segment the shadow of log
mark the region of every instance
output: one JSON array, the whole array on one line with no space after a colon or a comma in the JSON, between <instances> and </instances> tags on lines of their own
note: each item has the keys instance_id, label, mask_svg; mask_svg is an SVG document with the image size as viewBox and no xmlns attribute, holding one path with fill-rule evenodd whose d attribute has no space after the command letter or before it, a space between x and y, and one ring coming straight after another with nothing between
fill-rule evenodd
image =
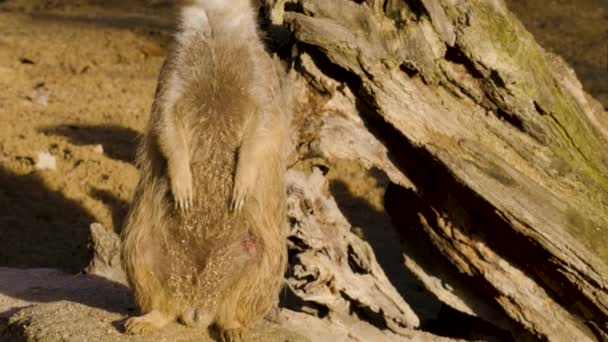
<instances>
[{"instance_id":1,"label":"shadow of log","mask_svg":"<svg viewBox=\"0 0 608 342\"><path fill-rule=\"evenodd\" d=\"M128 210L128 202L125 201L116 196L110 191L94 188L91 192L91 196L109 206L112 212L112 221L113 231L118 234L122 231L123 223Z\"/></svg>"},{"instance_id":2,"label":"shadow of log","mask_svg":"<svg viewBox=\"0 0 608 342\"><path fill-rule=\"evenodd\" d=\"M308 310L312 309L316 314L319 318L323 318L327 316L328 310L327 308L312 302L306 302L296 295L288 286L284 286L279 295L279 300L278 307L283 308L289 309L298 312L305 312Z\"/></svg>"},{"instance_id":3,"label":"shadow of log","mask_svg":"<svg viewBox=\"0 0 608 342\"><path fill-rule=\"evenodd\" d=\"M434 295L425 290L417 278L404 267L402 253L398 234L391 225L390 217L386 213L375 208L364 198L358 197L352 193L343 181L330 181L330 191L334 197L339 208L353 228L358 228L363 231L364 239L370 244L379 263L389 280L422 321L434 318L442 303Z\"/></svg>"},{"instance_id":4,"label":"shadow of log","mask_svg":"<svg viewBox=\"0 0 608 342\"><path fill-rule=\"evenodd\" d=\"M466 284L468 292L462 292L458 286L453 286L452 290L465 302L475 308L479 298L470 298L470 293L477 293L483 300L488 294L488 290L460 273L457 268L444 259L422 228L418 214L423 206L417 194L410 190L391 183L387 188L385 195L385 208L399 234L403 251L430 275L439 279L448 279L459 284ZM490 338L497 339L501 341L514 341L513 335L519 338L525 337L529 340L535 340L523 332L518 331L513 334L484 319L458 311L443 302L436 318L425 321L421 328L438 335L448 336L469 339L479 339L486 340ZM440 265L427 266L434 263Z\"/></svg>"},{"instance_id":5,"label":"shadow of log","mask_svg":"<svg viewBox=\"0 0 608 342\"><path fill-rule=\"evenodd\" d=\"M71 143L78 145L93 145L102 144L104 153L113 159L130 163L134 163L136 147L139 139L139 133L133 129L114 125L102 125L98 126L90 125L79 125L67 124L43 128L39 131L48 135L63 136L69 139Z\"/></svg>"},{"instance_id":6,"label":"shadow of log","mask_svg":"<svg viewBox=\"0 0 608 342\"><path fill-rule=\"evenodd\" d=\"M405 233L396 231L392 224L391 216L395 216L394 209L399 208L400 212L415 214L409 207L404 209L402 204L397 206L389 204L387 210L391 209L390 214L372 207L366 199L354 195L348 188L346 184L340 181L333 181L330 185L330 190L342 212L353 226L362 228L366 240L372 247L379 263L389 279L401 295L421 319L421 329L440 336L467 339L480 339L488 341L514 341L510 333L478 317L472 316L453 309L443 303L432 293L404 266L402 253L406 253L410 258L417 259L423 257L432 258L432 253L428 253L429 248L433 248L431 243L426 237L407 234L408 243L404 243ZM388 183L387 178L381 171L372 169L368 172L382 184ZM391 202L398 198L392 197L394 190L391 189L388 200ZM398 221L400 227L404 226L403 221Z\"/></svg>"},{"instance_id":7,"label":"shadow of log","mask_svg":"<svg viewBox=\"0 0 608 342\"><path fill-rule=\"evenodd\" d=\"M81 26L94 26L128 30L140 35L154 39L163 47L169 46L170 38L170 33L174 31L174 27L170 13L153 15L130 13L126 12L119 15L115 14L98 14L94 15L39 12L31 14L34 20L55 23L69 24Z\"/></svg>"},{"instance_id":8,"label":"shadow of log","mask_svg":"<svg viewBox=\"0 0 608 342\"><path fill-rule=\"evenodd\" d=\"M136 311L131 292L127 286L98 276L85 274L71 275L55 269L13 269L0 267L0 274L3 280L0 284L0 294L31 303L49 303L63 301L68 301L82 304L87 306L121 314L127 314ZM9 317L21 308L16 307L0 313L0 317ZM25 303L18 306L23 307L30 304Z\"/></svg>"},{"instance_id":9,"label":"shadow of log","mask_svg":"<svg viewBox=\"0 0 608 342\"><path fill-rule=\"evenodd\" d=\"M164 45L170 40L170 33L174 30L175 22L174 18L175 8L175 1L80 1L76 2L65 0L58 1L20 2L0 2L0 10L24 12L30 14L33 20L48 23L57 23L84 26L93 26L101 28L123 29L154 38ZM69 11L64 10L69 7Z\"/></svg>"},{"instance_id":10,"label":"shadow of log","mask_svg":"<svg viewBox=\"0 0 608 342\"><path fill-rule=\"evenodd\" d=\"M59 192L49 190L35 172L25 175L17 175L8 170L0 167L0 266L19 267L47 267L60 268L71 271L79 271L86 266L91 257L91 252L87 245L90 237L89 224L95 220L90 213L84 209L76 202L66 198Z\"/></svg>"}]
</instances>

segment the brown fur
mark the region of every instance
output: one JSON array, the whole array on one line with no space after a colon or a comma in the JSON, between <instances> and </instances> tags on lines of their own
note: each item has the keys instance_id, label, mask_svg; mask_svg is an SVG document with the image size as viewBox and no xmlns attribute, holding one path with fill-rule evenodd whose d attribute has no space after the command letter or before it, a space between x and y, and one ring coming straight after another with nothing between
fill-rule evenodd
<instances>
[{"instance_id":1,"label":"brown fur","mask_svg":"<svg viewBox=\"0 0 608 342\"><path fill-rule=\"evenodd\" d=\"M246 10L253 19L253 11L245 0L234 0L235 7L244 6L225 12L206 11L208 22L195 31L178 33L176 42L169 52L161 71L148 129L139 147L137 163L140 177L122 236L123 265L143 316L128 319L125 329L131 333L141 333L177 320L187 325L209 326L214 323L219 329L223 340L240 340L246 329L268 313L276 299L281 286L286 263L285 200L283 182L287 119L276 72L255 30L250 32L249 21L225 29L221 23ZM204 7L205 0L198 0L196 5Z\"/></svg>"}]
</instances>

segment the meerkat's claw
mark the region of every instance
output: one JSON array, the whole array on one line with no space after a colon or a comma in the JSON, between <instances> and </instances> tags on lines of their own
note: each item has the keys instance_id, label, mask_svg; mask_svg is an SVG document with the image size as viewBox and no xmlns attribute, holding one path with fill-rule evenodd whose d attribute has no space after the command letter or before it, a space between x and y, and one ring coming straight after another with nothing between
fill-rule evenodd
<instances>
[{"instance_id":1,"label":"meerkat's claw","mask_svg":"<svg viewBox=\"0 0 608 342\"><path fill-rule=\"evenodd\" d=\"M192 176L189 168L181 168L180 172L170 172L171 190L174 198L174 202L177 209L184 212L188 210L192 207L193 203L193 191Z\"/></svg>"},{"instance_id":2,"label":"meerkat's claw","mask_svg":"<svg viewBox=\"0 0 608 342\"><path fill-rule=\"evenodd\" d=\"M231 210L238 213L243 207L255 188L257 180L257 169L256 171L257 164L249 162L243 162L241 158L238 163L234 181L231 203Z\"/></svg>"},{"instance_id":3,"label":"meerkat's claw","mask_svg":"<svg viewBox=\"0 0 608 342\"><path fill-rule=\"evenodd\" d=\"M244 204L246 197L246 193L239 187L235 187L232 198L231 203L230 209L235 212L237 212L241 210Z\"/></svg>"},{"instance_id":4,"label":"meerkat's claw","mask_svg":"<svg viewBox=\"0 0 608 342\"><path fill-rule=\"evenodd\" d=\"M179 190L179 186L173 187L172 191L173 192L175 204L177 209L184 212L189 210L192 206L192 193L191 189L187 189Z\"/></svg>"}]
</instances>

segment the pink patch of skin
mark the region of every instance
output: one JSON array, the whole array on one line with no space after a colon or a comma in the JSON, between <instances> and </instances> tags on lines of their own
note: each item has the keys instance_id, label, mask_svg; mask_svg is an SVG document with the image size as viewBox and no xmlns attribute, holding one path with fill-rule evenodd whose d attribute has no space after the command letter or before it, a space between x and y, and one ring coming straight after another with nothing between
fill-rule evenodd
<instances>
[{"instance_id":1,"label":"pink patch of skin","mask_svg":"<svg viewBox=\"0 0 608 342\"><path fill-rule=\"evenodd\" d=\"M251 238L250 236L247 236L244 241L244 246L247 251L250 255L250 256L255 257L257 254L257 249L255 243Z\"/></svg>"}]
</instances>

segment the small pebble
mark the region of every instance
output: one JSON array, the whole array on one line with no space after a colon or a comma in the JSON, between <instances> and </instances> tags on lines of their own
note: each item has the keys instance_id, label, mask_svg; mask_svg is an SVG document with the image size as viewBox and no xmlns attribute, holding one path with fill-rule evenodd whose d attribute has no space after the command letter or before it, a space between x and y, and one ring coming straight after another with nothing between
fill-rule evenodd
<instances>
[{"instance_id":1,"label":"small pebble","mask_svg":"<svg viewBox=\"0 0 608 342\"><path fill-rule=\"evenodd\" d=\"M93 151L99 154L103 154L104 152L103 145L99 144L95 145L94 145L93 149L95 150Z\"/></svg>"},{"instance_id":2,"label":"small pebble","mask_svg":"<svg viewBox=\"0 0 608 342\"><path fill-rule=\"evenodd\" d=\"M56 158L51 154L47 152L39 152L38 155L38 159L35 168L39 170L56 170Z\"/></svg>"},{"instance_id":3,"label":"small pebble","mask_svg":"<svg viewBox=\"0 0 608 342\"><path fill-rule=\"evenodd\" d=\"M44 107L48 106L48 103L49 93L45 91L41 90L37 90L34 97L35 102L40 105Z\"/></svg>"}]
</instances>

